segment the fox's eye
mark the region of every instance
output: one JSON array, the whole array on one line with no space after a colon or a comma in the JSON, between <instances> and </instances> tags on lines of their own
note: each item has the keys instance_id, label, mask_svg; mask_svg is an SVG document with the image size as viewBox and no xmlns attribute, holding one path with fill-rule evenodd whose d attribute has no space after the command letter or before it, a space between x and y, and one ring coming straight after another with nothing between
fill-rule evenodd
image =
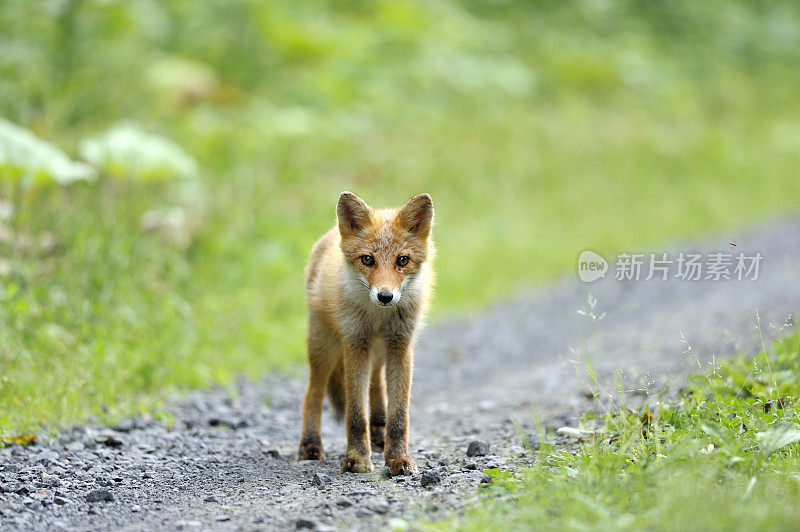
<instances>
[{"instance_id":1,"label":"fox's eye","mask_svg":"<svg viewBox=\"0 0 800 532\"><path fill-rule=\"evenodd\" d=\"M396 262L397 266L402 267L406 266L409 262L410 260L409 256L399 256Z\"/></svg>"},{"instance_id":2,"label":"fox's eye","mask_svg":"<svg viewBox=\"0 0 800 532\"><path fill-rule=\"evenodd\" d=\"M374 257L371 255L362 255L360 258L361 262L366 266L370 266L374 265L375 261Z\"/></svg>"}]
</instances>

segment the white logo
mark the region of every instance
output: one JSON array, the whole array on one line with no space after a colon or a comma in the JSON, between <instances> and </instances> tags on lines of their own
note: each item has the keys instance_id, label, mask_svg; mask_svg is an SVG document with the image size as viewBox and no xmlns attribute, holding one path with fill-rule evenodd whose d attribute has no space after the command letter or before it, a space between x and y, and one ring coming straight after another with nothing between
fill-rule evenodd
<instances>
[{"instance_id":1,"label":"white logo","mask_svg":"<svg viewBox=\"0 0 800 532\"><path fill-rule=\"evenodd\" d=\"M585 250L580 255L578 261L578 273L580 280L586 283L590 283L604 277L608 269L608 262L601 256L593 251Z\"/></svg>"}]
</instances>

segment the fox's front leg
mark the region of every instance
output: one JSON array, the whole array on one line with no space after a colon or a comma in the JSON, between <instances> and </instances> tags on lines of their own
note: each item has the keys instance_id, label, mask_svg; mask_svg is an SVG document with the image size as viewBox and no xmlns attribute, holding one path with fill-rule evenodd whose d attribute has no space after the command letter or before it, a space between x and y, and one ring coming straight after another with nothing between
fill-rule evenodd
<instances>
[{"instance_id":1,"label":"fox's front leg","mask_svg":"<svg viewBox=\"0 0 800 532\"><path fill-rule=\"evenodd\" d=\"M413 353L410 346L397 346L387 352L386 369L386 377L388 388L388 413L385 442L385 463L389 468L392 475L400 475L409 470L416 473L416 467L408 452L409 411L410 405L410 391L412 379Z\"/></svg>"},{"instance_id":2,"label":"fox's front leg","mask_svg":"<svg viewBox=\"0 0 800 532\"><path fill-rule=\"evenodd\" d=\"M370 404L370 439L374 449L380 450L384 450L387 400L386 398L385 375L384 363L381 358L373 361L369 398Z\"/></svg>"},{"instance_id":3,"label":"fox's front leg","mask_svg":"<svg viewBox=\"0 0 800 532\"><path fill-rule=\"evenodd\" d=\"M368 399L370 376L369 354L366 346L358 345L346 347L344 357L345 388L346 394L346 415L347 449L346 454L342 462L342 471L361 473L374 470L370 457L369 429L366 408Z\"/></svg>"},{"instance_id":4,"label":"fox's front leg","mask_svg":"<svg viewBox=\"0 0 800 532\"><path fill-rule=\"evenodd\" d=\"M304 397L303 406L303 417L301 438L298 453L298 460L325 460L321 437L321 419L322 405L328 381L337 361L340 350L335 337L312 316L310 322L308 340L309 380Z\"/></svg>"}]
</instances>

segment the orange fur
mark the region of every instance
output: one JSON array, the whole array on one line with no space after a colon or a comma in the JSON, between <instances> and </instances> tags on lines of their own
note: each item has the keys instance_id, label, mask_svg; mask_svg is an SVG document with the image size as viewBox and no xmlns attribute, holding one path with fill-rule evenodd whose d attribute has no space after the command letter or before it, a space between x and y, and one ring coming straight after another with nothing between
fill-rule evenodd
<instances>
[{"instance_id":1,"label":"orange fur","mask_svg":"<svg viewBox=\"0 0 800 532\"><path fill-rule=\"evenodd\" d=\"M363 472L374 469L370 457L370 445L384 448L385 460L393 475L416 468L408 452L408 423L413 360L412 347L426 310L433 282L432 261L434 250L430 236L433 220L433 203L427 194L415 196L399 208L375 210L354 194L343 191L337 205L337 226L326 233L314 246L306 270L305 280L309 312L308 353L310 376L304 399L302 434L297 458L324 460L320 431L322 403L326 390L334 410L345 417L348 443L342 471Z\"/></svg>"}]
</instances>

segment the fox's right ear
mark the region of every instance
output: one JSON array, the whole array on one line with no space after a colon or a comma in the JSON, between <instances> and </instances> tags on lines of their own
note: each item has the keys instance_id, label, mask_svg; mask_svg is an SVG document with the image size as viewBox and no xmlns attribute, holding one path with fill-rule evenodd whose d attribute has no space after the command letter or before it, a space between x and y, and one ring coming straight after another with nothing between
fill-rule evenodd
<instances>
[{"instance_id":1,"label":"fox's right ear","mask_svg":"<svg viewBox=\"0 0 800 532\"><path fill-rule=\"evenodd\" d=\"M336 209L340 234L342 238L346 238L360 231L369 225L371 220L371 208L357 195L349 191L345 191L340 194Z\"/></svg>"}]
</instances>

